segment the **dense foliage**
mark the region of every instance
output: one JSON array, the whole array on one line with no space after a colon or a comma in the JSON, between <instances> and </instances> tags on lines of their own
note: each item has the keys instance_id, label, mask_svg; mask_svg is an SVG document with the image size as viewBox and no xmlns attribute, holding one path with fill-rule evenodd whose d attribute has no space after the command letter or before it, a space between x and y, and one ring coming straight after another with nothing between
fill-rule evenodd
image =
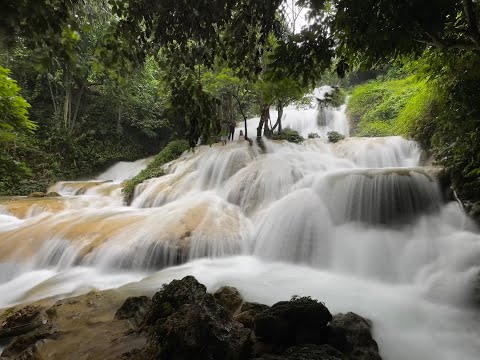
<instances>
[{"instance_id":1,"label":"dense foliage","mask_svg":"<svg viewBox=\"0 0 480 360\"><path fill-rule=\"evenodd\" d=\"M36 129L36 124L29 120L28 115L28 109L30 106L20 94L20 89L15 80L11 79L9 76L10 71L0 66L0 172L5 182L16 182L21 177L29 174L29 170L26 166L24 162L19 161L16 156L17 148L21 146L23 137L28 135ZM0 182L0 192L2 187Z\"/></svg>"}]
</instances>

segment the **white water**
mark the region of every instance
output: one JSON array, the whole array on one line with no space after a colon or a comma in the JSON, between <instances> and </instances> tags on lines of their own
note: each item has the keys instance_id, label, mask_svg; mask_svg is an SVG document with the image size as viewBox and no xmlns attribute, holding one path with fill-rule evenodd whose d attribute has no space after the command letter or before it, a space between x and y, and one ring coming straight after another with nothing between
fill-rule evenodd
<instances>
[{"instance_id":1,"label":"white water","mask_svg":"<svg viewBox=\"0 0 480 360\"><path fill-rule=\"evenodd\" d=\"M373 320L375 336L385 360L421 359L430 360L477 359L480 352L480 318L469 302L473 281L480 270L480 238L455 203L444 204L437 182L419 166L420 152L416 144L397 137L364 139L349 138L335 145L328 144L323 139L309 140L300 145L267 141L267 154L244 143L233 142L225 146L201 147L165 167L169 174L159 179L153 179L138 187L131 207L121 206L121 191L114 187L123 177L122 170L110 172L114 183L76 184L61 183L55 187L66 196L66 209L52 213L40 210L23 220L4 213L0 217L0 307L52 296L64 296L125 285L126 289L153 294L165 282L191 274L213 290L223 285L237 286L246 299L270 304L297 295L309 295L325 302L332 312L354 311ZM316 132L324 135L328 129L318 126L315 109L300 111L290 109L284 122L303 133ZM339 129L348 122L340 114L329 127ZM80 186L82 196L73 196Z\"/></svg>"}]
</instances>

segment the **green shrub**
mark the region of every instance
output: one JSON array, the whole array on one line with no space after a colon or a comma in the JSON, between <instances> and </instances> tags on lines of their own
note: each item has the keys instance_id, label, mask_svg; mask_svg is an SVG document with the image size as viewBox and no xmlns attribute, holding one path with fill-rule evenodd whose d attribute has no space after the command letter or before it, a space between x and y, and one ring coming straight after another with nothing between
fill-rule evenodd
<instances>
[{"instance_id":1,"label":"green shrub","mask_svg":"<svg viewBox=\"0 0 480 360\"><path fill-rule=\"evenodd\" d=\"M328 132L327 135L329 142L333 143L337 143L337 142L342 140L345 139L345 136L335 131L330 131L332 132Z\"/></svg>"},{"instance_id":2,"label":"green shrub","mask_svg":"<svg viewBox=\"0 0 480 360\"><path fill-rule=\"evenodd\" d=\"M163 165L176 159L182 155L186 151L190 148L188 142L184 140L176 140L171 142L150 162L148 166L132 179L126 181L123 191L124 195L124 201L129 205L133 199L135 187L139 184L149 179L159 177L164 175Z\"/></svg>"},{"instance_id":3,"label":"green shrub","mask_svg":"<svg viewBox=\"0 0 480 360\"><path fill-rule=\"evenodd\" d=\"M320 138L320 135L317 133L309 133L308 135L308 139L315 139Z\"/></svg>"},{"instance_id":4,"label":"green shrub","mask_svg":"<svg viewBox=\"0 0 480 360\"><path fill-rule=\"evenodd\" d=\"M434 134L436 126L436 120L440 113L441 104L445 102L443 93L439 89L436 82L432 82L427 85L426 83L421 84L420 90L416 95L412 97L402 111L399 113L394 125L394 133L401 135L407 138L412 138L419 142L423 149L429 149L431 146L431 139Z\"/></svg>"},{"instance_id":5,"label":"green shrub","mask_svg":"<svg viewBox=\"0 0 480 360\"><path fill-rule=\"evenodd\" d=\"M285 128L280 132L273 134L272 139L275 140L285 140L289 142L296 143L300 143L304 141L304 138L296 131L289 128Z\"/></svg>"},{"instance_id":6,"label":"green shrub","mask_svg":"<svg viewBox=\"0 0 480 360\"><path fill-rule=\"evenodd\" d=\"M400 80L373 81L355 88L348 103L347 114L352 124L353 133L358 136L385 136L394 135L399 131L394 127L400 113L404 110L411 100L425 87L425 83L418 82L412 77Z\"/></svg>"}]
</instances>

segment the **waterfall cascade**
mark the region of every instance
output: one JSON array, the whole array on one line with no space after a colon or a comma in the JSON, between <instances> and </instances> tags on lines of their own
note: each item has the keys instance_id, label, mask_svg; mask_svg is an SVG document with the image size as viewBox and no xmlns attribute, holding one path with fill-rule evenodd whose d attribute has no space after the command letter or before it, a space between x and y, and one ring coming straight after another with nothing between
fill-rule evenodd
<instances>
[{"instance_id":1,"label":"waterfall cascade","mask_svg":"<svg viewBox=\"0 0 480 360\"><path fill-rule=\"evenodd\" d=\"M480 317L469 300L474 283L480 272L480 237L456 203L444 201L437 180L420 166L420 150L415 143L398 137L376 138L348 138L336 144L328 144L324 135L332 129L349 136L344 106L339 109L326 109L319 124L318 108L286 109L284 124L304 135L314 132L322 136L297 145L283 142L266 142L266 152L236 140L225 146L201 146L166 165L167 175L147 181L136 188L133 203L128 207L122 204L121 182L146 167L146 161L118 164L90 182L61 182L50 189L61 194L60 198L0 198L0 308L52 296L63 297L99 289L118 287L142 289L150 295L165 282L191 274L213 290L223 285L236 286L246 299L270 304L295 295L309 295L323 301L335 312L352 310L373 320L375 336L379 343L384 359L476 360L480 351ZM253 131L255 122L252 118L248 127Z\"/></svg>"}]
</instances>

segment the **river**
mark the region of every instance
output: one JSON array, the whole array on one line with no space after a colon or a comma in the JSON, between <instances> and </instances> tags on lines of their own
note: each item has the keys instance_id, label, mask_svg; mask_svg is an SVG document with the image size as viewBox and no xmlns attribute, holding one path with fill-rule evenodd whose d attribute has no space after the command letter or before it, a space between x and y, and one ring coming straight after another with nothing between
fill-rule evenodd
<instances>
[{"instance_id":1,"label":"river","mask_svg":"<svg viewBox=\"0 0 480 360\"><path fill-rule=\"evenodd\" d=\"M266 141L266 152L236 140L225 146L199 147L166 166L168 174L138 186L131 206L123 206L121 182L144 168L149 160L118 164L92 180L83 182L60 182L49 190L61 193L59 198L12 198L0 200L0 308L53 296L64 297L99 289L122 287L152 294L171 279L193 275L212 291L225 284L237 287L246 300L270 304L298 295L308 295L323 301L332 313L353 311L373 321L373 332L385 360L421 359L426 360L478 359L480 351L480 313L471 302L473 287L480 271L480 236L455 202L445 201L440 186L430 170L421 166L421 151L415 143L398 137L376 138L349 138L331 145L324 138L331 129L349 136L344 106L321 113L314 106L305 109L287 108L283 124L304 134L318 133L320 138L307 140L302 144ZM256 119L249 120L249 131L254 131Z\"/></svg>"}]
</instances>

